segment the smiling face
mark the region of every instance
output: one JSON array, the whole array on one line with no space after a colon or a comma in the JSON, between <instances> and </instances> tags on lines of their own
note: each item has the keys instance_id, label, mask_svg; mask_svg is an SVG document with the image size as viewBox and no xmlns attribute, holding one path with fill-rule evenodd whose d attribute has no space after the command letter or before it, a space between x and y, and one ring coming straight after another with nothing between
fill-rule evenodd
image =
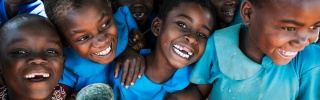
<instances>
[{"instance_id":1,"label":"smiling face","mask_svg":"<svg viewBox=\"0 0 320 100\"><path fill-rule=\"evenodd\" d=\"M264 2L261 7L252 6L252 5L249 1L245 0L242 6L241 10L241 14L244 20L245 24L249 24L249 40L252 44L245 44L258 49L249 51L254 51L253 54L260 53L261 56L265 54L271 58L273 62L280 65L285 64L291 61L291 59L295 57L297 53L302 50L316 39L318 35L320 23L320 10L315 10L320 8L320 0L278 0L276 3L272 2Z\"/></svg>"},{"instance_id":2,"label":"smiling face","mask_svg":"<svg viewBox=\"0 0 320 100\"><path fill-rule=\"evenodd\" d=\"M49 21L44 24L39 21L35 22L30 22L12 29L6 36L2 44L1 49L1 71L7 86L10 99L42 99L50 97L52 95L53 89L58 83L62 74L63 70L63 64L64 60L61 42L53 25L48 25Z\"/></svg>"},{"instance_id":3,"label":"smiling face","mask_svg":"<svg viewBox=\"0 0 320 100\"><path fill-rule=\"evenodd\" d=\"M239 0L211 0L211 2L217 14L218 21L219 19L220 21L221 22L226 23L226 24L231 22L233 19L237 8L239 4Z\"/></svg>"},{"instance_id":4,"label":"smiling face","mask_svg":"<svg viewBox=\"0 0 320 100\"><path fill-rule=\"evenodd\" d=\"M111 62L115 57L116 50L117 44L117 39L118 35L117 30L112 14L111 10L106 5L102 4L97 0L94 2L89 2L85 3L81 8L74 9L61 19L63 23L61 25L62 31L66 40L76 51L79 55L92 61L102 64L107 64Z\"/></svg>"},{"instance_id":5,"label":"smiling face","mask_svg":"<svg viewBox=\"0 0 320 100\"><path fill-rule=\"evenodd\" d=\"M124 6L122 5L127 5L129 7L132 14L134 18L139 26L139 27L143 27L146 23L148 19L148 18L152 12L153 8L153 1L155 0L115 0L117 1L119 5Z\"/></svg>"},{"instance_id":6,"label":"smiling face","mask_svg":"<svg viewBox=\"0 0 320 100\"><path fill-rule=\"evenodd\" d=\"M213 18L211 14L209 9L206 9L195 3L182 3L167 14L166 20L162 20L158 18L155 19L153 23L153 33L158 36L157 43L155 51L155 57L159 56L168 61L170 65L176 68L181 68L194 62L198 60L201 55L203 54L207 40L207 39L212 31L213 25Z\"/></svg>"}]
</instances>

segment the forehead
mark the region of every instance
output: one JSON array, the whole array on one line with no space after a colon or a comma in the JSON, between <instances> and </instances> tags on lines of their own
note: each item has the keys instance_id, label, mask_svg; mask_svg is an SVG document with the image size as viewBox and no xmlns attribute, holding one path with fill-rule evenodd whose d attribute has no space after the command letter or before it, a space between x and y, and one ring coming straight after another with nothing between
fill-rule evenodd
<instances>
[{"instance_id":1,"label":"forehead","mask_svg":"<svg viewBox=\"0 0 320 100\"><path fill-rule=\"evenodd\" d=\"M213 17L209 9L207 8L205 8L198 4L192 2L189 2L185 3L180 3L178 6L168 13L168 17L179 17L179 15L185 15L190 17L194 19L192 20L196 20L200 22L207 22L209 24L213 24Z\"/></svg>"},{"instance_id":2,"label":"forehead","mask_svg":"<svg viewBox=\"0 0 320 100\"><path fill-rule=\"evenodd\" d=\"M257 14L259 14L263 16L269 16L269 18L270 20L275 19L287 19L298 20L302 22L315 21L319 21L320 19L320 0L278 0L276 1L264 2L264 4L262 4L262 7L255 7L256 9Z\"/></svg>"},{"instance_id":3,"label":"forehead","mask_svg":"<svg viewBox=\"0 0 320 100\"><path fill-rule=\"evenodd\" d=\"M57 32L53 26L47 24L43 24L40 22L36 22L38 23L30 23L15 27L14 27L8 31L7 32L5 36L6 36L3 42L5 44L10 45L12 41L19 40L38 40L42 39L43 40L47 40L51 41L60 42L60 40ZM40 41L38 42L42 42L44 41Z\"/></svg>"}]
</instances>

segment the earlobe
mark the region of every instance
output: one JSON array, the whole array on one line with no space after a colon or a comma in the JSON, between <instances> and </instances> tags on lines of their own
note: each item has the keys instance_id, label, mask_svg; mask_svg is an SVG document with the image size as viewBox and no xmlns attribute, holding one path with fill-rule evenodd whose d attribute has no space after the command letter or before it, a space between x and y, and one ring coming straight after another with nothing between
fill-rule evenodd
<instances>
[{"instance_id":1,"label":"earlobe","mask_svg":"<svg viewBox=\"0 0 320 100\"><path fill-rule=\"evenodd\" d=\"M157 36L160 34L160 30L162 22L162 20L157 17L153 20L151 27L151 30L154 35Z\"/></svg>"},{"instance_id":2,"label":"earlobe","mask_svg":"<svg viewBox=\"0 0 320 100\"><path fill-rule=\"evenodd\" d=\"M246 0L244 0L242 4L241 3L240 11L240 15L242 18L244 25L249 25L250 23L250 19L254 9L253 8L253 7L250 1Z\"/></svg>"}]
</instances>

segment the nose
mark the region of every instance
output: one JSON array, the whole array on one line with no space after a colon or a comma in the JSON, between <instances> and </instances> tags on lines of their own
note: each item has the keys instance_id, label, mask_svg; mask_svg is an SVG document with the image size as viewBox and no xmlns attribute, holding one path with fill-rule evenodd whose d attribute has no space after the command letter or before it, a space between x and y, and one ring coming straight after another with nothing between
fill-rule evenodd
<instances>
[{"instance_id":1,"label":"nose","mask_svg":"<svg viewBox=\"0 0 320 100\"><path fill-rule=\"evenodd\" d=\"M185 38L189 43L193 44L197 44L198 39L196 37L194 34L187 34L189 35L185 35Z\"/></svg>"},{"instance_id":2,"label":"nose","mask_svg":"<svg viewBox=\"0 0 320 100\"><path fill-rule=\"evenodd\" d=\"M34 64L38 65L47 64L48 62L48 61L44 55L45 54L33 54L35 55L30 55L30 57L27 63L30 64Z\"/></svg>"},{"instance_id":3,"label":"nose","mask_svg":"<svg viewBox=\"0 0 320 100\"><path fill-rule=\"evenodd\" d=\"M105 41L106 37L104 34L98 34L94 37L95 39L93 41L92 45L95 47L101 47L105 45Z\"/></svg>"},{"instance_id":4,"label":"nose","mask_svg":"<svg viewBox=\"0 0 320 100\"><path fill-rule=\"evenodd\" d=\"M238 2L238 0L230 0L226 2L225 5L226 6L237 6Z\"/></svg>"},{"instance_id":5,"label":"nose","mask_svg":"<svg viewBox=\"0 0 320 100\"><path fill-rule=\"evenodd\" d=\"M296 38L293 42L293 45L296 47L304 47L310 44L309 39L311 38L309 37L313 37L309 35L312 33L298 33L297 35L296 33Z\"/></svg>"}]
</instances>

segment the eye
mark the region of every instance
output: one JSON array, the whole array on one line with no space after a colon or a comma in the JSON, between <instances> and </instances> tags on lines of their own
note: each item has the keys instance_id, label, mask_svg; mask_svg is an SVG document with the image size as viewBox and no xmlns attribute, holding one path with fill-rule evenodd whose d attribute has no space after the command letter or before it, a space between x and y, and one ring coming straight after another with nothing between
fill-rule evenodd
<instances>
[{"instance_id":1,"label":"eye","mask_svg":"<svg viewBox=\"0 0 320 100\"><path fill-rule=\"evenodd\" d=\"M110 23L110 20L108 20L108 21L102 24L100 28L100 32L101 31L108 28Z\"/></svg>"},{"instance_id":2,"label":"eye","mask_svg":"<svg viewBox=\"0 0 320 100\"><path fill-rule=\"evenodd\" d=\"M87 39L90 37L86 35L84 36L83 36L77 39L76 41L79 42L87 40Z\"/></svg>"},{"instance_id":3,"label":"eye","mask_svg":"<svg viewBox=\"0 0 320 100\"><path fill-rule=\"evenodd\" d=\"M199 36L205 39L207 39L207 36L203 33L199 32L201 33L196 34Z\"/></svg>"},{"instance_id":4,"label":"eye","mask_svg":"<svg viewBox=\"0 0 320 100\"><path fill-rule=\"evenodd\" d=\"M44 53L49 54L54 54L59 53L57 51L53 50L48 50Z\"/></svg>"},{"instance_id":5,"label":"eye","mask_svg":"<svg viewBox=\"0 0 320 100\"><path fill-rule=\"evenodd\" d=\"M17 50L10 53L14 54L27 54L28 52L24 50Z\"/></svg>"},{"instance_id":6,"label":"eye","mask_svg":"<svg viewBox=\"0 0 320 100\"><path fill-rule=\"evenodd\" d=\"M185 23L181 22L177 22L177 25L182 28L185 29L187 29L187 25L186 27Z\"/></svg>"},{"instance_id":7,"label":"eye","mask_svg":"<svg viewBox=\"0 0 320 100\"><path fill-rule=\"evenodd\" d=\"M319 26L313 26L308 28L310 29L308 30L315 30L319 29Z\"/></svg>"},{"instance_id":8,"label":"eye","mask_svg":"<svg viewBox=\"0 0 320 100\"><path fill-rule=\"evenodd\" d=\"M288 31L295 31L297 29L293 27L282 27L283 30Z\"/></svg>"}]
</instances>

